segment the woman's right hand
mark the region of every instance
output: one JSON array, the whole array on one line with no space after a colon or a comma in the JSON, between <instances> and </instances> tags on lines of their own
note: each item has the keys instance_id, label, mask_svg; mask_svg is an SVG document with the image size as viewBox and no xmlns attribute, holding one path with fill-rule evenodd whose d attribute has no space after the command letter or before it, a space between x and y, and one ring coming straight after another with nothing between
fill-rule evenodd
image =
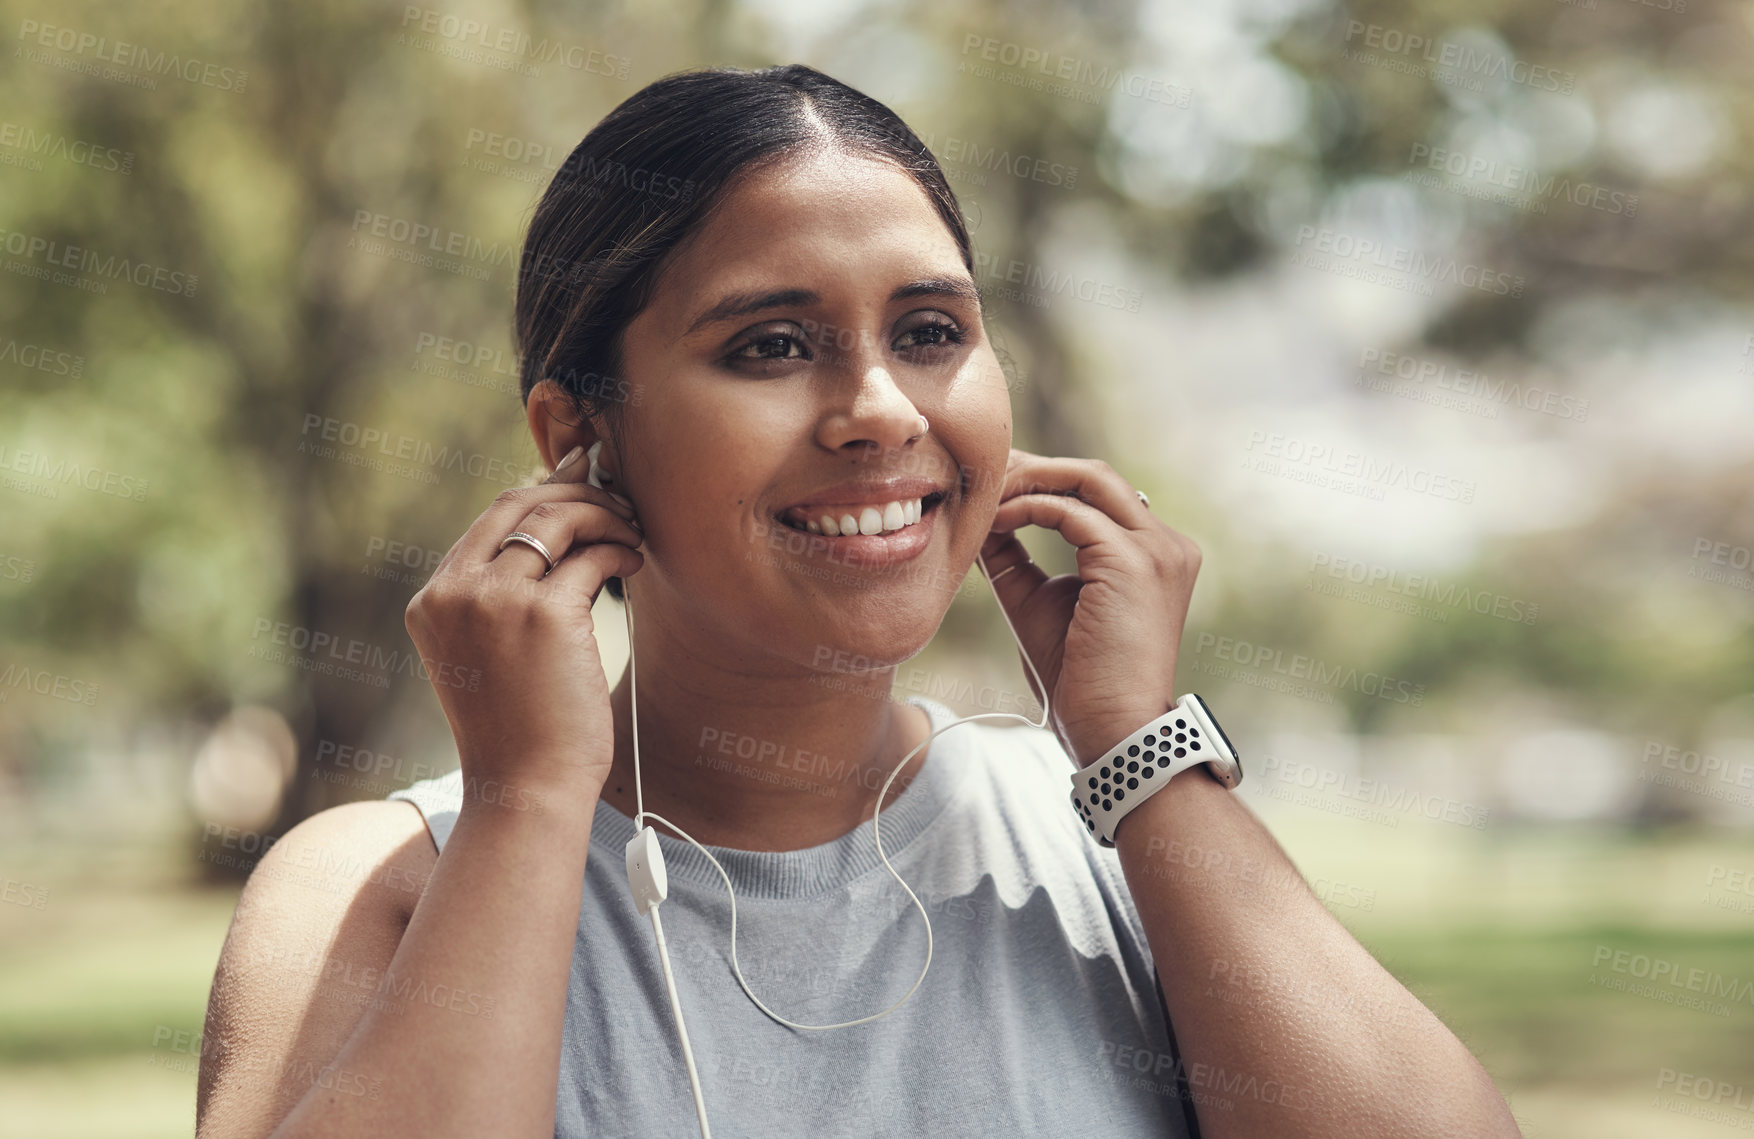
<instances>
[{"instance_id":1,"label":"woman's right hand","mask_svg":"<svg viewBox=\"0 0 1754 1139\"><path fill-rule=\"evenodd\" d=\"M584 809L593 808L614 756L614 724L606 679L595 639L591 608L607 577L628 577L643 566L642 541L632 509L606 491L586 484L588 465L581 452L564 461L541 485L503 491L453 546L407 607L405 621L455 736L466 784L464 801L479 798L529 810L549 794L589 796ZM539 551L520 541L498 548L507 534L520 530L536 536L556 559L552 572Z\"/></svg>"}]
</instances>

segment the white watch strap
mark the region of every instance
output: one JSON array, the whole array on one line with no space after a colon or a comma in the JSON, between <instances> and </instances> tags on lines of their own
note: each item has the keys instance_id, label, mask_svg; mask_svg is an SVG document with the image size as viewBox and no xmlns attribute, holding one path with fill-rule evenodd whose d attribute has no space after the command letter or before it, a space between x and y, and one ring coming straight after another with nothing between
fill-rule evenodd
<instances>
[{"instance_id":1,"label":"white watch strap","mask_svg":"<svg viewBox=\"0 0 1754 1139\"><path fill-rule=\"evenodd\" d=\"M1072 802L1091 834L1105 847L1114 847L1114 834L1120 820L1177 775L1197 765L1206 764L1208 773L1228 787L1235 787L1243 777L1240 762L1202 700L1194 693L1183 694L1166 713L1106 750L1101 757L1071 774Z\"/></svg>"}]
</instances>

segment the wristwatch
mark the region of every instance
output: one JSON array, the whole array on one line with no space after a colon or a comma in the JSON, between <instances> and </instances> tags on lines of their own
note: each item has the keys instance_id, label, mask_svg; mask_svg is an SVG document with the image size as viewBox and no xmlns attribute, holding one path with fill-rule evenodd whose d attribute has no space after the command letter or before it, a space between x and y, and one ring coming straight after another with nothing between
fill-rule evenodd
<instances>
[{"instance_id":1,"label":"wristwatch","mask_svg":"<svg viewBox=\"0 0 1754 1139\"><path fill-rule=\"evenodd\" d=\"M1238 786L1243 775L1240 759L1207 705L1195 692L1181 696L1166 713L1107 750L1101 757L1071 774L1073 804L1090 833L1105 847L1114 847L1114 834L1120 820L1179 773L1203 764L1208 774L1229 789Z\"/></svg>"}]
</instances>

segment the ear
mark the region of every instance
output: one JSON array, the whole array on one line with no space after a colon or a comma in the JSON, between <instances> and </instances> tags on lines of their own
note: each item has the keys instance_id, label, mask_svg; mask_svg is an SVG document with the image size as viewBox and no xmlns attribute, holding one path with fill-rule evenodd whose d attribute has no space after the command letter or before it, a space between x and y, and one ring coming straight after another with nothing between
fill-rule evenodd
<instances>
[{"instance_id":1,"label":"ear","mask_svg":"<svg viewBox=\"0 0 1754 1139\"><path fill-rule=\"evenodd\" d=\"M552 472L560 460L576 445L587 449L600 440L604 441L604 452L600 460L605 470L612 471L617 467L606 432L598 430L600 425L588 417L580 419L574 403L552 379L542 379L531 389L526 406L529 428L546 469Z\"/></svg>"}]
</instances>

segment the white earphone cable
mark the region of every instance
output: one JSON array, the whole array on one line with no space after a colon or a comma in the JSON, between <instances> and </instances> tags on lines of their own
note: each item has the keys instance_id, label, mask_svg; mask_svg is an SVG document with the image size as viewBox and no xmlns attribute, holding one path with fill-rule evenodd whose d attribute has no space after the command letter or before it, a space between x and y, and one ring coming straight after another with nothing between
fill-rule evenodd
<instances>
[{"instance_id":1,"label":"white earphone cable","mask_svg":"<svg viewBox=\"0 0 1754 1139\"><path fill-rule=\"evenodd\" d=\"M907 992L885 1010L852 1020L825 1025L799 1024L776 1013L756 996L742 974L736 958L736 901L730 878L715 856L703 845L664 817L643 810L643 790L640 777L637 703L637 673L634 656L634 622L631 600L624 580L622 590L628 633L636 813L633 821L637 833L650 819L675 832L709 859L725 883L731 906L730 927L731 961L737 981L751 1001L773 1020L798 1030L829 1030L870 1022L889 1014L908 1000L923 982L931 961L933 940L929 915L917 896L894 868L883 851L878 819L890 786L911 758L940 734L956 726L978 720L1001 718L1017 720L1036 728L1046 727L1050 713L1047 691L1001 600L999 609L1033 679L1043 707L1040 722L1009 712L982 713L955 720L932 731L925 741L911 749L893 769L880 790L872 815L873 837L880 860L918 909L925 924L927 940L925 960L920 975ZM687 1037L666 943L658 916L659 904L653 903L650 910L665 981L694 1098L703 1139L711 1139L698 1074ZM981 555L976 560L998 600L997 589Z\"/></svg>"}]
</instances>

